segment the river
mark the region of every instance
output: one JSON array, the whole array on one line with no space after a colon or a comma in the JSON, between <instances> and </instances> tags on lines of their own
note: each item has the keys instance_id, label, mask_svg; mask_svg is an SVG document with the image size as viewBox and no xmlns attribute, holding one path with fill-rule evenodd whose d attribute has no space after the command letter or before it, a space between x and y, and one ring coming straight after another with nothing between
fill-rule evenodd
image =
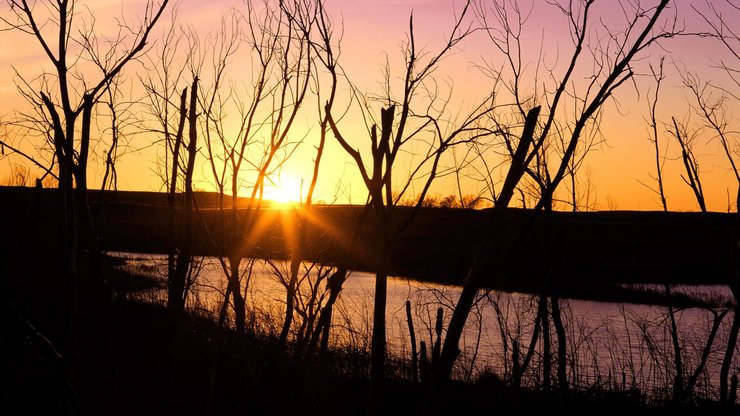
<instances>
[{"instance_id":1,"label":"river","mask_svg":"<svg viewBox=\"0 0 740 416\"><path fill-rule=\"evenodd\" d=\"M560 301L566 336L568 379L572 387L639 391L647 397L661 399L669 396L675 373L670 321L667 307L567 299ZM457 378L473 380L483 374L507 379L512 370L512 346L517 342L523 355L527 350L534 325L538 298L528 294L493 291L481 291L461 339L461 353L454 372ZM438 307L444 310L445 327L461 288L392 277L388 281L386 324L388 351L397 356L410 357L410 345L405 303L410 300L417 342L424 340L430 351L434 341L434 325ZM331 344L369 350L372 326L372 309L374 294L374 274L352 271L344 285L333 315ZM285 308L285 285L280 281L288 275L287 261L252 261L243 263L245 276L249 275L246 300L249 313L256 330L274 334L280 327ZM714 309L696 308L676 309L675 314L686 379L693 373L703 350L715 317L726 308L719 307ZM214 258L204 258L198 278L193 285L188 306L204 313L216 314L222 304L226 284L220 263ZM698 396L717 400L718 375L732 317L729 311L721 323L706 366L699 376L695 389ZM166 256L117 253L127 259L127 269L144 271L166 279ZM673 291L731 304L732 294L726 286L672 286ZM543 347L540 341L521 383L535 387L542 386ZM308 294L318 275L318 269L311 269L301 288ZM553 356L557 352L554 326L549 322ZM148 299L164 301L164 290L147 294ZM740 373L740 353L736 353L731 373ZM554 380L557 363L552 363L552 376ZM324 292L324 282L320 282L318 293ZM646 285L646 290L663 290Z\"/></svg>"}]
</instances>

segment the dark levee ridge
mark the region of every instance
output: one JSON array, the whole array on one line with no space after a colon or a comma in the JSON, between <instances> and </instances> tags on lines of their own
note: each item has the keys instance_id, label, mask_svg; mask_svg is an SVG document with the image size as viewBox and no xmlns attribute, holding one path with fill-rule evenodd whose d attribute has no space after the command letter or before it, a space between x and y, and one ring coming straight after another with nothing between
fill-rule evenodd
<instances>
[{"instance_id":1,"label":"dark levee ridge","mask_svg":"<svg viewBox=\"0 0 740 416\"><path fill-rule=\"evenodd\" d=\"M525 209L508 209L500 227L487 236L482 235L488 216L488 209L478 210L424 207L392 246L390 265L391 275L445 284L461 284L477 251L488 258L487 287L519 291L540 291L546 279L557 279L560 290L588 291L590 287L637 283L706 284L726 284L732 279L731 242L736 219L733 214L715 213L628 211L553 212L551 218ZM125 191L108 192L90 191L89 197L103 250L142 253L167 253L167 198L165 193ZM340 262L354 270L373 271L373 225L371 215L361 228L351 254L339 260L341 251L349 245L364 207L349 205L316 205L311 208L305 260L336 264ZM1 208L7 231L1 234L5 244L15 244L19 239L50 238L57 232L60 216L57 209L59 196L56 190L15 187L0 187ZM291 253L285 238L293 232L297 207L265 201L253 220L261 224L246 246L250 257L287 259ZM194 218L194 248L197 255L220 255L222 227L233 227L218 208L218 194L199 191L196 195L197 214ZM395 226L400 228L414 209L410 207L398 207ZM246 211L249 201L240 197L239 208Z\"/></svg>"}]
</instances>

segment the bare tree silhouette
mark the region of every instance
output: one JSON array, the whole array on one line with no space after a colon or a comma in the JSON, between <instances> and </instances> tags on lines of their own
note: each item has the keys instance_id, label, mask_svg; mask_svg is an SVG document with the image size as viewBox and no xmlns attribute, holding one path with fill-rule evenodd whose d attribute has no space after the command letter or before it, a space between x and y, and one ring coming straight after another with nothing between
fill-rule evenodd
<instances>
[{"instance_id":1,"label":"bare tree silhouette","mask_svg":"<svg viewBox=\"0 0 740 416\"><path fill-rule=\"evenodd\" d=\"M381 411L386 341L385 312L389 256L394 240L410 222L422 204L433 181L439 173L440 159L447 150L460 144L472 142L491 133L479 123L490 112L491 96L456 122L445 122L446 105L443 101L436 106L444 110L436 110L434 103L440 101L439 92L434 90L434 73L443 59L462 41L471 34L473 29L465 20L473 2L467 2L459 13L447 42L439 51L426 57L416 49L413 14L409 21L408 40L403 49L405 62L403 91L398 102L391 97L390 68L386 69L385 89L379 122L375 122L370 107L362 112L374 122L369 129L370 156L363 155L350 135L340 127L340 119L326 106L327 120L336 140L356 164L368 193L367 205L374 217L373 267L376 274L371 355L371 385L369 411L374 414ZM415 143L425 149L418 161L413 161L407 177L395 177L395 162L404 149L413 147ZM410 216L400 219L401 227L394 226L395 208L418 180L422 191L414 197L414 211ZM335 74L337 70L335 65L325 63L326 69ZM332 44L324 40L323 45L327 50ZM424 93L428 87L435 92Z\"/></svg>"},{"instance_id":2,"label":"bare tree silhouette","mask_svg":"<svg viewBox=\"0 0 740 416\"><path fill-rule=\"evenodd\" d=\"M150 35L169 2L146 1L139 24L128 24L124 18L120 20L117 35L109 39L96 33L95 20L88 9L81 7L73 0L35 2L6 0L8 11L0 19L7 29L27 34L42 51L52 68L35 77L18 74L19 89L33 109L24 122L41 133L39 147L48 146L54 155L52 160L56 162L60 198L58 212L63 229L63 241L59 241L59 250L63 252L67 291L66 297L69 310L70 330L68 351L69 377L74 387L77 383L80 354L80 283L79 264L80 236L84 237L83 243L90 249L94 282L109 297L107 284L100 274L99 249L88 201L88 171L92 146L93 114L112 83L130 63L145 52ZM102 321L108 318L104 304L97 316Z\"/></svg>"},{"instance_id":3,"label":"bare tree silhouette","mask_svg":"<svg viewBox=\"0 0 740 416\"><path fill-rule=\"evenodd\" d=\"M204 84L199 105L203 115L204 150L219 196L220 224L212 240L217 243L218 252L224 254L219 259L228 283L224 306L230 303L234 308L237 333L245 333L246 313L242 284L242 260L251 253L264 232L258 223L265 186L277 180L282 166L302 141L291 138L297 116L302 109L312 75L312 57L303 33L294 21L274 3L267 1L260 7L248 3L245 13L234 12L225 16L219 33L207 42L196 60L207 64L211 80L210 85ZM251 71L253 83L244 90L238 90L229 78L227 67L235 62L240 63ZM248 54L245 61L235 61L241 51ZM239 194L246 196L246 206L239 206Z\"/></svg>"},{"instance_id":4,"label":"bare tree silhouette","mask_svg":"<svg viewBox=\"0 0 740 416\"><path fill-rule=\"evenodd\" d=\"M674 36L679 32L673 20L662 17L670 1L664 0L655 6L631 10L624 28L617 32L600 23L593 11L593 1L573 2L566 4L554 3L554 8L562 13L568 23L574 44L570 57L561 75L550 74L553 84L551 88L533 97L525 93L525 64L522 60L521 26L526 19L526 13L507 3L490 5L490 10L481 5L478 11L495 49L503 54L512 81L507 82L521 118L526 119L518 146L511 146L513 157L506 180L491 213L487 234L493 233L520 180L525 172L540 184L541 193L534 212L550 206L558 186L573 165L573 159L578 147L589 134L603 107L615 91L634 76L633 61L659 40ZM483 270L488 270L496 261L483 255L480 248L475 261L471 266L462 291L449 324L439 365L435 370L436 389L450 378L455 360L459 352L458 345L464 325L483 278ZM572 78L579 68L586 68L592 75L583 89L577 89ZM590 44L595 38L589 35L592 25L608 35L604 38L613 43L616 49L598 43ZM576 97L575 112L565 111L563 107L567 97ZM566 136L560 152L552 153L558 148L547 144L557 140L562 135ZM543 112L544 120L539 123L539 103L546 106ZM547 159L554 157L555 171L549 171ZM500 78L506 76L503 71L492 71L493 75Z\"/></svg>"},{"instance_id":5,"label":"bare tree silhouette","mask_svg":"<svg viewBox=\"0 0 740 416\"><path fill-rule=\"evenodd\" d=\"M687 71L679 71L684 85L690 92L695 101L691 106L702 121L701 127L711 132L713 139L719 141L724 155L737 182L736 209L738 213L738 220L734 231L732 252L734 275L729 284L735 299L732 322L725 352L720 371L720 402L723 407L731 406L730 393L730 369L736 353L737 340L740 333L740 315L738 311L740 300L740 179L736 162L737 152L737 133L732 128L730 122L732 116L727 112L733 103L737 104L740 99L735 91L716 85L709 81L702 81L698 74L693 74ZM707 11L702 11L696 6L691 7L704 21L708 27L708 36L720 42L731 55L738 58L738 48L740 44L740 37L729 23L726 16L719 12L712 2L706 1ZM720 61L718 65L727 75L729 79L736 87L740 86L737 76L738 71L736 58L735 63ZM737 6L728 1L730 13L739 11ZM679 126L674 127L678 136Z\"/></svg>"},{"instance_id":6,"label":"bare tree silhouette","mask_svg":"<svg viewBox=\"0 0 740 416\"><path fill-rule=\"evenodd\" d=\"M729 109L738 101L737 95L731 91L712 82L702 80L700 76L687 70L684 66L677 63L676 67L684 87L693 99L688 105L700 121L692 121L689 115L680 121L673 117L667 129L679 145L684 173L681 178L690 187L701 211L707 213L704 191L700 177L699 160L695 150L706 134L709 142L715 141L719 143L721 150L738 185L737 195L740 199L740 176L735 160L738 152L736 135L731 126L732 116ZM735 275L728 284L735 298L735 308L724 357L720 371L720 401L723 406L728 405L729 385L729 373L734 358L740 323L737 312L739 279L737 255L733 254L733 268ZM714 4L706 2L706 11L695 5L691 7L708 26L708 31L700 35L719 41L733 56L737 57L738 37L727 23L724 16L718 12ZM667 210L661 177L661 169L662 165L657 144L658 137L655 111L658 101L658 92L661 80L664 78L662 60L658 74L653 69L653 77L656 82L656 96L652 103L651 124L655 146L659 191L664 210ZM730 63L720 61L718 68L727 74L730 82L740 86L736 77L737 69ZM684 398L687 394L677 380L675 384L679 392L678 398ZM674 335L674 356L679 357L677 341ZM731 252L737 253L736 240ZM740 234L736 226L734 240ZM672 320L674 313L669 309Z\"/></svg>"}]
</instances>

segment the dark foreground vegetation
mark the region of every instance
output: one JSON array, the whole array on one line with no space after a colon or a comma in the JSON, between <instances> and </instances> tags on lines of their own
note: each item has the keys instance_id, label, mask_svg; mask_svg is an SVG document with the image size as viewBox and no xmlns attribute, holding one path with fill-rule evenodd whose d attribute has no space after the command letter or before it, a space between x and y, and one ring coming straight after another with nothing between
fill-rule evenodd
<instances>
[{"instance_id":1,"label":"dark foreground vegetation","mask_svg":"<svg viewBox=\"0 0 740 416\"><path fill-rule=\"evenodd\" d=\"M78 282L72 294L65 278L64 259L59 249L60 227L45 217L45 201L29 190L22 199L18 190L2 190L3 217L9 219L2 237L0 370L3 375L1 414L365 414L368 405L370 355L366 346L330 348L323 353L305 354L293 340L283 349L278 337L258 330L254 320L244 333L236 333L230 325L220 325L212 317L189 310L175 320L156 294L165 291L161 278L150 274L136 274L121 268L121 259L103 257L98 271L91 270L90 251L82 247ZM433 407L426 380L410 376L411 360L389 353L386 359L386 386L381 414L469 414L488 411L497 414L722 414L717 404L692 399L676 405L657 401L634 389L604 386L564 393L516 386L494 374L483 373L470 382L452 380L442 388L444 398L435 398ZM102 225L110 248L155 252L156 244L140 250L124 244L137 240L147 245L157 240L156 205L130 202L105 206ZM463 226L474 228L475 211L424 211L405 248L424 240L435 241L428 234ZM581 223L577 236L598 234L589 227L607 227L622 216L621 229L640 214L604 213L602 224L594 226L593 216L569 217L564 223ZM650 221L650 227L684 227L683 234L691 234L690 222L685 219L673 226ZM324 210L346 214L351 208L328 208ZM673 240L676 247L692 243ZM724 217L717 215L717 224L723 224ZM266 233L279 241L279 234ZM117 210L129 213L116 217ZM149 217L149 223L135 223ZM720 235L727 230L718 225ZM122 192L121 198L132 197Z\"/></svg>"},{"instance_id":2,"label":"dark foreground vegetation","mask_svg":"<svg viewBox=\"0 0 740 416\"><path fill-rule=\"evenodd\" d=\"M175 328L166 309L161 303L135 300L132 294L156 290L160 282L151 276L131 274L115 267L121 260L106 258L105 271L114 295L110 302L97 297L93 286L80 286L82 317L76 340L80 352L74 390L67 375L68 358L61 355L70 340L66 306L58 293L60 275L55 271L53 254L45 253L31 263L9 265L4 261L3 285L13 289L4 292L2 302L2 341L0 345L0 368L3 374L2 414L230 414L365 414L368 389L369 352L361 349L330 349L325 356L308 359L287 354L274 362L276 339L248 331L243 336L217 325L212 319L189 312ZM384 414L416 414L425 411L435 414L471 414L481 412L500 414L629 414L640 415L669 414L721 414L714 403L690 403L675 407L652 404L636 390L612 391L608 390L574 391L566 397L557 394L508 386L494 375L483 375L471 384L453 380L445 389L445 398L438 407L428 410L425 386L408 379L409 364L400 357L387 358L388 380Z\"/></svg>"}]
</instances>

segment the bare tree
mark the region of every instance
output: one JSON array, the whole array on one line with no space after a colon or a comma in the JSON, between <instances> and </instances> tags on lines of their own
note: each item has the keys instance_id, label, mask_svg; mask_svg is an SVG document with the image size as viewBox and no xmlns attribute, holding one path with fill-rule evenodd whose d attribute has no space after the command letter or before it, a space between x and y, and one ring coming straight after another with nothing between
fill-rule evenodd
<instances>
[{"instance_id":1,"label":"bare tree","mask_svg":"<svg viewBox=\"0 0 740 416\"><path fill-rule=\"evenodd\" d=\"M266 1L259 7L248 2L245 14L226 16L224 27L210 46L212 67L212 85L203 92L201 105L205 120L204 126L205 148L213 177L220 195L222 219L220 252L225 253L221 263L228 282L227 295L232 297L237 331L243 333L245 329L246 310L240 283L240 267L242 259L251 253L261 235L257 226L265 185L276 180L284 163L293 153L302 140L290 138L297 117L303 106L311 78L312 55L305 38L305 32L274 2ZM243 36L249 59L242 62L251 71L253 83L247 91L240 91L231 86L226 78L225 69L240 46ZM228 123L234 120L226 115L235 109L238 114L237 131L230 130ZM246 207L238 207L238 197L243 192L247 198ZM224 197L228 190L231 203L225 204Z\"/></svg>"},{"instance_id":2,"label":"bare tree","mask_svg":"<svg viewBox=\"0 0 740 416\"><path fill-rule=\"evenodd\" d=\"M168 310L174 319L178 319L185 306L193 267L192 255L194 198L192 186L198 147L197 140L200 127L198 121L198 96L199 84L197 75L191 66L189 75L187 62L192 61L194 43L178 26L176 9L171 15L171 25L163 32L161 46L143 62L148 74L140 79L145 95L141 101L149 120L142 119L140 124L149 127L147 131L161 137L164 150L163 157L158 166L167 197L168 216L167 297ZM189 90L186 86L178 93L182 85L187 83L186 76L194 78Z\"/></svg>"},{"instance_id":3,"label":"bare tree","mask_svg":"<svg viewBox=\"0 0 740 416\"><path fill-rule=\"evenodd\" d=\"M359 173L368 192L367 206L373 214L374 223L373 266L376 275L371 356L371 376L370 413L379 412L382 401L382 387L384 375L386 293L390 254L394 240L410 221L423 202L434 179L441 173L440 161L446 150L489 134L488 130L480 127L480 121L491 109L490 97L458 121L446 122L445 116L447 109L433 76L442 59L472 32L472 27L464 23L472 2L467 2L458 16L446 44L437 52L426 56L417 49L413 15L409 21L408 39L403 50L405 65L402 90L398 101L391 95L390 68L386 70L385 93L381 98L380 119L376 122L371 109L366 107L362 113L373 121L368 131L370 148L369 153L363 153L358 146L359 141L350 137L340 125L340 120L331 108L326 108L329 125L337 141L358 167ZM405 177L396 177L396 162L405 149L416 146L426 149L418 160L410 162L409 174ZM415 197L415 208L410 216L396 220L395 208L418 181L421 190ZM337 70L335 66L327 65L327 69L334 74Z\"/></svg>"},{"instance_id":4,"label":"bare tree","mask_svg":"<svg viewBox=\"0 0 740 416\"><path fill-rule=\"evenodd\" d=\"M336 35L334 23L326 10L324 1L300 0L282 3L282 9L303 33L308 41L314 57L314 85L317 101L317 113L319 117L319 143L316 149L313 173L303 209L297 220L298 238L291 254L291 272L287 295L291 297L291 292L298 293L296 281L295 266L303 255L305 240L308 231L311 206L322 157L330 129L330 118L336 102L340 69L338 62L341 51L339 43L342 34ZM307 358L312 356L316 348L320 348L320 359L323 363L328 347L328 343L334 308L345 282L349 275L346 265L346 259L356 246L360 231L368 210L367 207L358 220L350 244L344 248L335 261L337 268L326 280L324 295L326 299L317 316L315 325L311 334L306 334L306 345L304 353ZM287 301L285 320L281 332L285 332L288 323L293 318L289 317L290 306Z\"/></svg>"},{"instance_id":5,"label":"bare tree","mask_svg":"<svg viewBox=\"0 0 740 416\"><path fill-rule=\"evenodd\" d=\"M685 71L679 71L686 87L696 101L691 106L702 121L702 127L711 132L712 140L718 140L737 183L736 207L740 214L740 177L735 159L737 155L736 131L730 125L731 116L728 112L738 101L737 89L727 88L711 82L703 82L698 75ZM727 62L721 59L713 64L725 73L730 83L736 87L740 86L737 63L740 38L730 22L736 19L739 10L737 5L727 0L727 15L721 12L717 2L706 1L704 9L699 5L692 5L692 9L697 13L706 24L708 29L705 35L721 44L734 60ZM735 299L732 324L720 372L720 402L723 407L730 404L729 373L735 354L738 336L740 332L740 318L737 307L740 303L740 242L740 219L734 229L734 238L732 250L734 275L729 284ZM679 126L675 126L677 136L679 132Z\"/></svg>"},{"instance_id":6,"label":"bare tree","mask_svg":"<svg viewBox=\"0 0 740 416\"><path fill-rule=\"evenodd\" d=\"M58 185L60 189L59 213L63 239L58 246L63 253L70 324L68 355L70 380L76 386L79 352L79 317L80 313L78 259L80 229L84 231L91 254L93 275L98 277L97 285L108 294L106 282L100 277L98 248L88 202L88 170L91 151L94 142L92 138L92 114L114 79L134 60L145 52L150 34L168 4L168 0L146 2L139 24L128 24L125 18L120 20L117 35L111 39L102 38L96 31L95 18L88 9L80 6L73 0L44 1L6 0L7 9L0 18L7 29L27 34L40 49L52 68L35 77L18 75L19 89L34 109L27 123L34 127L44 142L48 140L57 168ZM98 319L105 320L105 313L101 312Z\"/></svg>"},{"instance_id":7,"label":"bare tree","mask_svg":"<svg viewBox=\"0 0 740 416\"><path fill-rule=\"evenodd\" d=\"M107 111L109 125L107 127L97 126L101 133L109 133L110 141L104 153L105 170L102 177L100 187L101 191L109 190L117 191L118 187L118 173L116 167L117 163L122 156L128 152L128 137L127 132L131 130L137 123L137 118L133 115L132 110L135 106L133 100L124 98L123 87L123 77L120 73L116 78L110 81L106 90L106 97L101 99L101 103L105 104ZM101 192L101 202L104 194L105 193Z\"/></svg>"},{"instance_id":8,"label":"bare tree","mask_svg":"<svg viewBox=\"0 0 740 416\"><path fill-rule=\"evenodd\" d=\"M170 185L168 191L169 223L170 250L168 254L168 308L172 315L176 317L183 311L188 291L188 277L192 271L193 219L194 202L193 189L193 176L197 154L198 120L197 112L198 86L198 80L196 76L190 90L190 102L186 107L187 88L181 93L179 122L175 138L174 148L172 152L172 171ZM179 232L175 237L175 203L179 174L182 170L184 174L183 183L184 192L180 218L181 222L178 228ZM188 142L184 142L184 129L186 118L188 125ZM186 149L187 160L180 162L181 147Z\"/></svg>"},{"instance_id":9,"label":"bare tree","mask_svg":"<svg viewBox=\"0 0 740 416\"><path fill-rule=\"evenodd\" d=\"M708 142L717 141L720 146L738 186L738 194L740 198L740 178L735 159L738 150L730 112L738 97L732 89L724 87L721 83L702 81L701 77L678 64L676 67L685 88L694 100L688 104L700 121L691 123L688 118L679 122L674 116L667 128L679 144L685 174L681 177L691 189L702 212L708 211L701 182L698 158L694 151L701 136L709 136ZM740 39L728 23L727 16L722 14L717 8L718 4L707 1L704 8L700 5L692 5L692 9L706 24L708 30L699 35L720 42L731 55L738 58L737 49ZM738 293L738 282L737 263L736 258L733 262L734 275L729 284L735 298L735 311L720 372L720 401L723 406L728 404L728 390L729 372L735 353L737 338L740 331L740 319L737 315ZM660 172L661 166L657 141L658 137L655 110L658 100L658 90L652 104L651 120L658 172L658 184L664 209L667 209L663 192ZM713 66L726 74L730 84L739 85L736 65L721 59L717 62L713 62ZM660 82L664 78L661 60L660 72L652 74L659 90ZM673 337L674 355L678 357L679 350L675 334ZM681 384L677 382L673 386L679 390L679 397L685 397ZM732 14L738 11L737 7L728 2L728 12ZM669 314L674 321L673 311L669 309ZM737 254L737 247L733 246L732 252ZM740 233L735 229L736 237Z\"/></svg>"},{"instance_id":10,"label":"bare tree","mask_svg":"<svg viewBox=\"0 0 740 416\"><path fill-rule=\"evenodd\" d=\"M654 144L656 175L654 178L658 185L657 191L650 186L644 185L657 193L660 199L664 212L668 211L667 202L664 189L663 174L663 167L665 162L665 158L661 156L661 152L659 142L658 122L656 114L659 102L661 82L665 79L664 68L664 57L661 57L657 72L655 68L651 65L650 70L655 83L655 90L653 98L649 104L649 113L650 117L648 123L650 130L650 141Z\"/></svg>"},{"instance_id":11,"label":"bare tree","mask_svg":"<svg viewBox=\"0 0 740 416\"><path fill-rule=\"evenodd\" d=\"M700 177L700 170L698 160L694 150L698 135L696 131L690 132L685 123L680 123L672 116L672 133L679 145L681 150L681 159L684 165L685 175L681 175L682 180L689 186L693 193L701 211L706 213L707 209L702 185Z\"/></svg>"},{"instance_id":12,"label":"bare tree","mask_svg":"<svg viewBox=\"0 0 740 416\"><path fill-rule=\"evenodd\" d=\"M14 123L7 123L0 121L0 126L3 130L2 139L0 139L0 160L9 159L13 156L18 156L22 159L25 160L44 172L44 174L38 180L43 183L45 179L57 180L58 176L54 172L56 161L55 157L52 153L50 160L45 160L42 155L36 155L29 151L25 151L18 145L14 144L10 138L12 135L23 134L19 130L24 130L28 129L45 137L48 136L48 127L40 126L34 123L25 125L20 129L12 129ZM28 172L29 176L33 172Z\"/></svg>"},{"instance_id":13,"label":"bare tree","mask_svg":"<svg viewBox=\"0 0 740 416\"><path fill-rule=\"evenodd\" d=\"M737 132L731 125L732 115L727 112L740 100L735 89L728 89L707 81L703 82L699 76L686 71L680 71L685 86L696 101L691 106L702 121L703 127L709 131L713 140L719 141L724 155L737 182L736 207L740 217L740 177L736 162L738 151ZM738 219L734 232L734 238L732 250L734 275L729 284L735 299L732 322L725 352L720 371L720 403L724 406L730 405L729 373L735 355L738 336L740 332L740 316L738 309L740 301L740 223ZM724 72L735 87L740 86L737 63L740 38L728 20L727 16L718 11L715 3L707 1L705 11L700 10L696 5L691 7L707 24L710 38L720 42L736 61L730 62L720 60L717 66ZM733 20L732 14L740 11L737 6L728 1L729 21Z\"/></svg>"},{"instance_id":14,"label":"bare tree","mask_svg":"<svg viewBox=\"0 0 740 416\"><path fill-rule=\"evenodd\" d=\"M659 40L674 36L677 32L674 21L662 17L670 1L664 0L654 6L632 5L623 8L625 15L624 27L618 30L600 21L593 8L594 1L572 2L565 4L554 2L550 4L565 17L574 44L570 55L559 76L554 70L550 71L551 86L542 90L537 86L538 93L533 97L525 93L525 65L522 54L521 28L527 13L510 3L493 3L487 9L483 3L478 10L495 50L502 52L508 72L496 70L491 73L496 77L510 76L507 85L522 119L526 117L519 144L511 147L514 155L505 182L492 211L486 234L494 233L524 171L541 185L541 195L535 207L535 212L552 205L553 195L573 164L574 155L598 117L609 97L634 76L633 61ZM479 249L469 272L449 325L439 366L435 370L436 388L450 378L455 360L459 353L458 344L472 304L487 271L495 270L496 261L483 256L484 249ZM547 164L548 156L543 151L553 152L557 147L548 145L560 135L565 135L565 144L554 156L555 161ZM579 69L590 74L587 83L579 89L573 78ZM539 112L528 110L541 103L546 106L543 121L539 122ZM563 107L569 96L574 99L573 110L568 111ZM604 37L592 37L591 30L603 30ZM552 172L547 165L557 166ZM604 39L605 44L593 39Z\"/></svg>"},{"instance_id":15,"label":"bare tree","mask_svg":"<svg viewBox=\"0 0 740 416\"><path fill-rule=\"evenodd\" d=\"M110 39L101 38L95 31L95 19L92 15L84 16L73 0L38 2L7 0L8 14L0 19L10 29L27 34L35 40L54 69L43 73L31 83L19 74L19 89L32 106L38 110L30 115L29 123L38 126L39 130L45 132L42 137L49 138L58 170L58 185L62 192L63 201L60 210L65 228L63 245L66 259L66 268L72 287L76 287L77 265L78 225L82 225L95 261L98 250L87 195L88 181L87 176L91 147L92 115L96 106L126 65L144 52L151 32L167 5L168 0L159 3L147 1L140 25L130 25L121 19L117 37ZM108 44L104 52L101 43Z\"/></svg>"},{"instance_id":16,"label":"bare tree","mask_svg":"<svg viewBox=\"0 0 740 416\"><path fill-rule=\"evenodd\" d=\"M30 169L23 165L17 164L11 164L9 175L3 179L3 185L8 186L20 187L29 186L31 179L31 173Z\"/></svg>"},{"instance_id":17,"label":"bare tree","mask_svg":"<svg viewBox=\"0 0 740 416\"><path fill-rule=\"evenodd\" d=\"M281 9L300 33L298 41L306 44L313 55L309 59L314 79L314 90L317 100L317 110L319 118L319 139L313 165L313 169L306 196L295 216L295 235L292 247L289 278L286 287L286 308L285 317L278 341L278 355L284 347L293 318L294 312L303 310L304 323L300 329L297 339L298 346L308 352L312 350L320 332L325 332L322 351L326 348L332 307L341 289L342 277L346 278L346 271L342 272L342 266L335 270L319 268L318 275L319 281L326 280L326 289L319 299L314 289L318 289L318 281L313 283L309 280L310 296L301 296L299 276L299 269L305 254L313 200L329 129L330 118L337 92L336 58L331 47L332 22L327 14L322 1L281 2ZM329 68L327 81L323 81L316 64ZM306 305L311 309L316 308L315 315L306 315ZM295 305L304 302L303 307ZM322 319L324 312L327 316ZM318 39L311 38L318 35ZM302 354L298 348L297 353Z\"/></svg>"},{"instance_id":18,"label":"bare tree","mask_svg":"<svg viewBox=\"0 0 740 416\"><path fill-rule=\"evenodd\" d=\"M46 113L44 119L38 122L49 124L60 177L59 185L61 189L71 189L75 185L83 198L87 187L87 172L90 149L91 117L94 107L108 90L112 81L119 75L124 67L144 51L151 32L167 5L168 0L164 0L158 4L152 1L146 3L142 22L138 26L128 25L123 19L120 23L118 37L114 39L101 39L95 31L94 22L78 27L74 24L82 18L74 0L37 3L24 1L8 0L9 14L1 19L8 27L32 36L41 48L53 67L53 71L45 72L38 78L38 86L34 87L21 76L20 80L26 97L33 105L44 109ZM108 46L105 52L100 47L104 41ZM92 66L83 67L85 62L91 62Z\"/></svg>"}]
</instances>

